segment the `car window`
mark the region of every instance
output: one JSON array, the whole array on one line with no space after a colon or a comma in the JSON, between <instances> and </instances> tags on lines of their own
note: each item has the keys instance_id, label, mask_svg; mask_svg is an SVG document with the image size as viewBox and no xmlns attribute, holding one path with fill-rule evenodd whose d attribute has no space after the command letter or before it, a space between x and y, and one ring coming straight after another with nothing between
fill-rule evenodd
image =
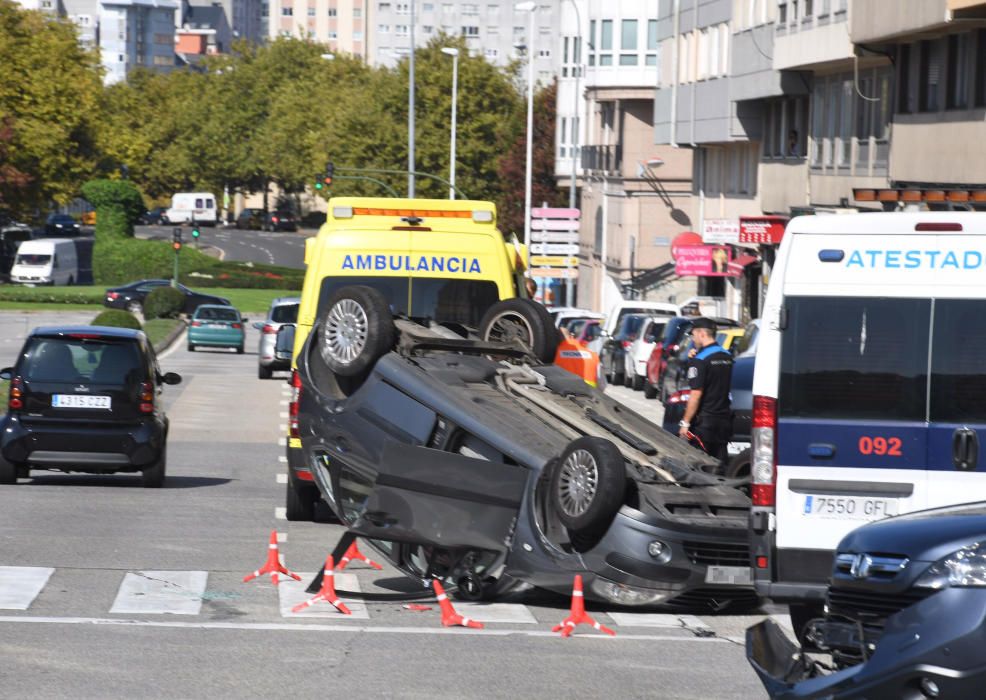
<instances>
[{"instance_id":1,"label":"car window","mask_svg":"<svg viewBox=\"0 0 986 700\"><path fill-rule=\"evenodd\" d=\"M409 280L405 277L348 277L328 276L323 279L320 290L317 311L317 316L322 317L327 310L328 301L332 294L341 287L353 285L362 285L369 286L382 293L389 303L392 313L406 314L408 309L409 287Z\"/></svg>"},{"instance_id":2,"label":"car window","mask_svg":"<svg viewBox=\"0 0 986 700\"><path fill-rule=\"evenodd\" d=\"M299 309L299 304L295 303L293 304L281 304L273 307L270 316L270 321L277 323L296 323Z\"/></svg>"},{"instance_id":3,"label":"car window","mask_svg":"<svg viewBox=\"0 0 986 700\"><path fill-rule=\"evenodd\" d=\"M937 299L934 306L934 336L932 340L930 419L936 421L973 422L986 422L986 371L980 354L986 340L986 315L983 300Z\"/></svg>"},{"instance_id":4,"label":"car window","mask_svg":"<svg viewBox=\"0 0 986 700\"><path fill-rule=\"evenodd\" d=\"M15 264L31 266L37 266L46 265L50 263L52 259L52 255L34 254L20 254L16 256Z\"/></svg>"},{"instance_id":5,"label":"car window","mask_svg":"<svg viewBox=\"0 0 986 700\"><path fill-rule=\"evenodd\" d=\"M78 382L89 381L98 383L121 384L141 381L146 375L137 344L131 341L108 341L100 339L66 338L51 339L34 338L28 344L18 371L25 381L56 382Z\"/></svg>"},{"instance_id":6,"label":"car window","mask_svg":"<svg viewBox=\"0 0 986 700\"><path fill-rule=\"evenodd\" d=\"M462 324L471 327L478 327L482 317L489 308L499 300L499 292L495 282L458 279L428 278L411 278L411 305L410 316L417 318L429 318L437 322Z\"/></svg>"},{"instance_id":7,"label":"car window","mask_svg":"<svg viewBox=\"0 0 986 700\"><path fill-rule=\"evenodd\" d=\"M199 307L194 315L195 318L202 320L231 321L239 321L239 315L235 309L229 308L221 308Z\"/></svg>"},{"instance_id":8,"label":"car window","mask_svg":"<svg viewBox=\"0 0 986 700\"><path fill-rule=\"evenodd\" d=\"M623 321L617 334L617 338L623 339L631 335L637 334L644 319L642 316L628 316L623 319Z\"/></svg>"},{"instance_id":9,"label":"car window","mask_svg":"<svg viewBox=\"0 0 986 700\"><path fill-rule=\"evenodd\" d=\"M932 302L927 299L789 297L785 302L788 324L782 335L782 352L779 409L786 416L820 418L925 420L926 408L929 334Z\"/></svg>"}]
</instances>

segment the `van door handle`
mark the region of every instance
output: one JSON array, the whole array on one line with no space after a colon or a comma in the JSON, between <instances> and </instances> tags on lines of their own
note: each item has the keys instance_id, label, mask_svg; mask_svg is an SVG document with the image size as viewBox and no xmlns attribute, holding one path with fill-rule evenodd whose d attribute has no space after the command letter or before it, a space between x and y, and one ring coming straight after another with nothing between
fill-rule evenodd
<instances>
[{"instance_id":1,"label":"van door handle","mask_svg":"<svg viewBox=\"0 0 986 700\"><path fill-rule=\"evenodd\" d=\"M963 427L955 430L953 434L952 456L953 460L953 465L957 468L963 470L971 470L975 469L978 461L979 441L977 432L971 429Z\"/></svg>"}]
</instances>

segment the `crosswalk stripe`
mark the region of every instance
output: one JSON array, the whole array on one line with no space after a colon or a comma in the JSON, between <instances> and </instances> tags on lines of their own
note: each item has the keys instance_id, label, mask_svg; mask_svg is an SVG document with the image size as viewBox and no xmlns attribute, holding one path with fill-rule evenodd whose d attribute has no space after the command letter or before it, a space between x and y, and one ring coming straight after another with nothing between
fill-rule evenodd
<instances>
[{"instance_id":1,"label":"crosswalk stripe","mask_svg":"<svg viewBox=\"0 0 986 700\"><path fill-rule=\"evenodd\" d=\"M288 480L288 475L285 473L277 473L276 476L276 484L286 484Z\"/></svg>"},{"instance_id":2,"label":"crosswalk stripe","mask_svg":"<svg viewBox=\"0 0 986 700\"><path fill-rule=\"evenodd\" d=\"M456 612L473 620L486 623L510 623L537 624L537 620L531 612L525 605L512 603L487 603L456 601L455 606Z\"/></svg>"},{"instance_id":3,"label":"crosswalk stripe","mask_svg":"<svg viewBox=\"0 0 986 700\"><path fill-rule=\"evenodd\" d=\"M364 600L343 598L342 600L351 611L351 615L340 614L331 604L321 602L295 613L290 609L310 599L313 595L305 591L309 583L315 577L314 573L300 573L301 581L283 580L278 586L279 605L281 616L287 618L303 617L308 618L332 618L338 620L365 620L370 617ZM336 573L334 576L336 589L357 592L361 590L356 574Z\"/></svg>"},{"instance_id":4,"label":"crosswalk stripe","mask_svg":"<svg viewBox=\"0 0 986 700\"><path fill-rule=\"evenodd\" d=\"M27 610L35 599L46 585L55 568L39 567L28 567L0 566L0 609L11 610Z\"/></svg>"},{"instance_id":5,"label":"crosswalk stripe","mask_svg":"<svg viewBox=\"0 0 986 700\"><path fill-rule=\"evenodd\" d=\"M204 571L142 571L127 573L119 588L110 613L129 614L167 614L196 615L200 612L203 594L207 585L208 573Z\"/></svg>"},{"instance_id":6,"label":"crosswalk stripe","mask_svg":"<svg viewBox=\"0 0 986 700\"><path fill-rule=\"evenodd\" d=\"M286 455L279 455L278 457L278 461L282 463L286 463L287 462L287 458Z\"/></svg>"},{"instance_id":7,"label":"crosswalk stripe","mask_svg":"<svg viewBox=\"0 0 986 700\"><path fill-rule=\"evenodd\" d=\"M275 507L275 519L286 520L286 507Z\"/></svg>"},{"instance_id":8,"label":"crosswalk stripe","mask_svg":"<svg viewBox=\"0 0 986 700\"><path fill-rule=\"evenodd\" d=\"M609 617L619 626L649 627L672 628L710 629L708 625L698 618L692 615L683 615L652 613L631 613L609 612Z\"/></svg>"}]
</instances>

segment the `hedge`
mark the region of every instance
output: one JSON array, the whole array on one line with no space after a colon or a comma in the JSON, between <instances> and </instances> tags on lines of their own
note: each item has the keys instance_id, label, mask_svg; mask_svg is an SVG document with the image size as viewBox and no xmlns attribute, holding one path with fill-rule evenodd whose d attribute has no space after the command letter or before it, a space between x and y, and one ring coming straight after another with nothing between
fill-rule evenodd
<instances>
[{"instance_id":1,"label":"hedge","mask_svg":"<svg viewBox=\"0 0 986 700\"><path fill-rule=\"evenodd\" d=\"M184 308L185 300L185 295L177 289L170 287L157 287L148 294L143 303L143 311L146 319L169 318L176 318Z\"/></svg>"},{"instance_id":2,"label":"hedge","mask_svg":"<svg viewBox=\"0 0 986 700\"><path fill-rule=\"evenodd\" d=\"M78 291L68 287L47 288L41 287L25 287L10 285L0 285L0 301L63 304L102 304L105 294L101 291Z\"/></svg>"},{"instance_id":3,"label":"hedge","mask_svg":"<svg viewBox=\"0 0 986 700\"><path fill-rule=\"evenodd\" d=\"M135 316L127 311L116 309L107 309L97 315L90 325L97 326L103 326L125 328L136 330L142 330L141 324Z\"/></svg>"}]
</instances>

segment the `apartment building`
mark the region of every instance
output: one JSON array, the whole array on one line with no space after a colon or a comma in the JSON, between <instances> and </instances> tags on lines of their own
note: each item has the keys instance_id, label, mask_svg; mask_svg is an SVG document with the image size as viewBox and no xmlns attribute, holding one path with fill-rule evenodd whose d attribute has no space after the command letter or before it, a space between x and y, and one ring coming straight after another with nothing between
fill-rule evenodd
<instances>
[{"instance_id":1,"label":"apartment building","mask_svg":"<svg viewBox=\"0 0 986 700\"><path fill-rule=\"evenodd\" d=\"M367 58L367 28L369 24L370 0L270 0L263 3L261 10L262 20L267 21L267 35L271 40L281 36L307 39L328 45L330 51L347 53Z\"/></svg>"},{"instance_id":2,"label":"apartment building","mask_svg":"<svg viewBox=\"0 0 986 700\"><path fill-rule=\"evenodd\" d=\"M559 63L557 52L558 0L548 0L538 3L535 12L535 36L529 37L529 18L526 12L516 12L513 0L463 2L459 0L424 2L417 0L414 4L414 37L416 46L423 46L440 34L464 37L470 53L475 56L482 56L492 63L502 66L515 59L523 58L529 45L535 53L535 79L543 85L554 79ZM368 61L376 65L391 67L409 53L412 2L368 1L370 6Z\"/></svg>"},{"instance_id":3,"label":"apartment building","mask_svg":"<svg viewBox=\"0 0 986 700\"><path fill-rule=\"evenodd\" d=\"M176 25L180 30L190 23L188 16L192 15L194 24L203 25L212 14L213 25L209 25L216 31L216 44L218 52L225 52L229 50L230 41L241 39L256 43L264 42L267 37L267 22L262 13L264 4L263 0L181 0L181 14ZM215 17L212 8L216 8L224 14L224 18ZM193 30L207 28L202 26L187 28Z\"/></svg>"}]
</instances>

